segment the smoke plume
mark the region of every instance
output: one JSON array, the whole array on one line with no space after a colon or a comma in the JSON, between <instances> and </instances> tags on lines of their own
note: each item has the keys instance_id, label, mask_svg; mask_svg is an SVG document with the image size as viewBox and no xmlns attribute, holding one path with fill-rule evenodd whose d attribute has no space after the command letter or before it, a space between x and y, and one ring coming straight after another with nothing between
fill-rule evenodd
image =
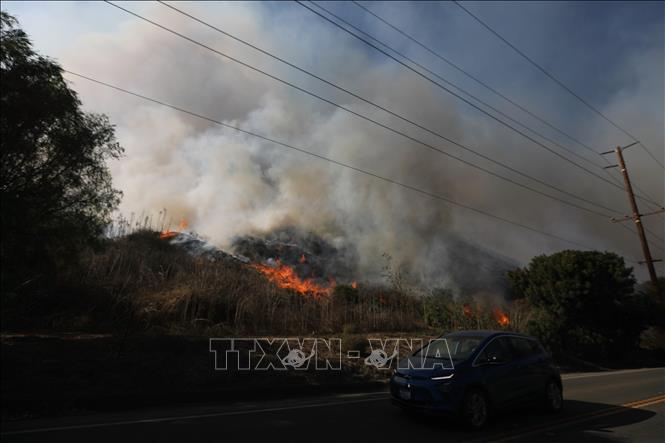
<instances>
[{"instance_id":1,"label":"smoke plume","mask_svg":"<svg viewBox=\"0 0 665 443\"><path fill-rule=\"evenodd\" d=\"M528 261L534 255L574 247L338 166L196 118L70 77L88 110L110 114L127 156L111 166L115 183L124 193L121 213L157 212L165 207L174 219L187 218L191 230L204 234L222 248L229 248L241 236L264 236L290 227L315 234L340 251L352 251L355 275L370 280L379 278L385 265L384 253L418 285L465 288L476 279L493 281L502 269ZM109 7L105 12L122 23L112 32L100 32L75 42L59 59L65 67L357 167L600 249L617 251L632 260L639 255L634 235L603 219L549 200L477 171L247 69ZM227 4L219 5L182 4L187 11L418 122L497 159L592 200L620 209L626 207L624 195L519 137L391 61L373 52L296 5ZM515 176L327 86L321 84L159 5L142 8L147 16L197 40L466 159L506 175ZM631 111L656 90L663 96L662 72L649 51L634 56L633 69L657 73L641 76L604 106L608 113L634 127L657 147L663 147L662 110L637 116ZM571 122L574 129L610 148L617 143L604 125ZM632 166L633 174L654 177L650 164L640 158ZM414 29L413 16L392 17L407 29ZM643 185L662 202L663 189ZM662 235L662 225L654 221L649 225ZM401 49L421 53L404 42ZM529 102L517 89L515 99ZM654 63L655 69L642 69Z\"/></svg>"}]
</instances>

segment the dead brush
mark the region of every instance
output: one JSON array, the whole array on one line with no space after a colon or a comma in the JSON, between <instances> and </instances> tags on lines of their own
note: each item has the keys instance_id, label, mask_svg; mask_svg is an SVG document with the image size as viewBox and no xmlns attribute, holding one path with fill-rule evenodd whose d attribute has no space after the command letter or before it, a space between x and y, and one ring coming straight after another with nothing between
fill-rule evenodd
<instances>
[{"instance_id":1,"label":"dead brush","mask_svg":"<svg viewBox=\"0 0 665 443\"><path fill-rule=\"evenodd\" d=\"M449 297L422 297L411 291L400 290L399 286L385 287L374 285L337 285L329 296L317 298L280 288L251 266L233 259L214 261L192 256L180 248L160 239L158 231L140 230L125 236L109 240L103 250L86 252L84 271L69 276L89 293L97 294L90 300L97 304L93 312L102 322L125 331L188 334L203 334L218 333L244 335L259 334L293 334L304 335L339 332L349 328L356 332L421 330L429 326L442 330L507 328L522 331L531 317L529 307L514 303L507 307ZM510 320L503 326L500 321L502 317Z\"/></svg>"},{"instance_id":2,"label":"dead brush","mask_svg":"<svg viewBox=\"0 0 665 443\"><path fill-rule=\"evenodd\" d=\"M159 239L158 232L143 230L107 241L107 245L100 251L87 251L84 271L67 277L76 281L89 292L98 293L105 302L99 305L114 306L106 312L98 308L95 312L117 327L140 331L191 333L218 331L237 334L278 333L310 334L317 332L341 331L345 324L354 323L359 331L388 330L408 330L422 326L422 305L416 298L391 289L367 287L353 288L339 285L331 296L320 299L278 288L257 271L243 263L232 261L211 261L191 256L179 248Z\"/></svg>"}]
</instances>

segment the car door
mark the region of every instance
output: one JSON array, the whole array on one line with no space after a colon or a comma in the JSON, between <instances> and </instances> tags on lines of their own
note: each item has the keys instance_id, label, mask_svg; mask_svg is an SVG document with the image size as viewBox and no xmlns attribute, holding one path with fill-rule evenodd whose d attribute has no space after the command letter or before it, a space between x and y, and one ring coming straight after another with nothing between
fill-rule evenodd
<instances>
[{"instance_id":1,"label":"car door","mask_svg":"<svg viewBox=\"0 0 665 443\"><path fill-rule=\"evenodd\" d=\"M534 339L529 339L529 343L531 347L533 356L533 365L532 370L534 375L533 393L536 397L541 396L549 380L553 375L551 367L551 358L549 355L538 341Z\"/></svg>"},{"instance_id":2,"label":"car door","mask_svg":"<svg viewBox=\"0 0 665 443\"><path fill-rule=\"evenodd\" d=\"M514 367L519 380L516 386L516 396L518 400L525 400L542 393L545 385L540 382L542 378L540 357L532 343L532 340L522 337L510 337L509 339L514 355Z\"/></svg>"},{"instance_id":3,"label":"car door","mask_svg":"<svg viewBox=\"0 0 665 443\"><path fill-rule=\"evenodd\" d=\"M503 405L511 403L517 399L516 392L519 381L514 369L512 351L509 343L506 337L496 337L489 342L476 360L476 364L481 372L481 378L495 405Z\"/></svg>"}]
</instances>

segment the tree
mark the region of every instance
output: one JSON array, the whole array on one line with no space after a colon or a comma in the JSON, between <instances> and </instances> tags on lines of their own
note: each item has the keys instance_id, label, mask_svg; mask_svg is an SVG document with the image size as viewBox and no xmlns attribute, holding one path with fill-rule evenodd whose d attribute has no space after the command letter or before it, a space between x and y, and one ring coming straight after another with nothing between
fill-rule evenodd
<instances>
[{"instance_id":1,"label":"tree","mask_svg":"<svg viewBox=\"0 0 665 443\"><path fill-rule=\"evenodd\" d=\"M119 158L123 151L115 139L113 127L106 116L83 112L77 94L69 88L57 63L36 53L29 39L13 17L2 11L0 34L1 47L0 64L2 78L0 130L0 195L2 206L2 292L14 291L16 286L54 272L56 262L69 259L84 243L99 236L120 199L120 193L112 187L111 176L105 160Z\"/></svg>"},{"instance_id":2,"label":"tree","mask_svg":"<svg viewBox=\"0 0 665 443\"><path fill-rule=\"evenodd\" d=\"M530 331L541 338L556 352L577 354L581 357L619 358L628 351L637 348L640 333L645 327L634 293L635 280L631 268L625 266L624 259L613 253L606 252L566 250L549 256L534 257L526 268L509 272L508 277L515 295L526 299L536 311L534 320L529 325Z\"/></svg>"}]
</instances>

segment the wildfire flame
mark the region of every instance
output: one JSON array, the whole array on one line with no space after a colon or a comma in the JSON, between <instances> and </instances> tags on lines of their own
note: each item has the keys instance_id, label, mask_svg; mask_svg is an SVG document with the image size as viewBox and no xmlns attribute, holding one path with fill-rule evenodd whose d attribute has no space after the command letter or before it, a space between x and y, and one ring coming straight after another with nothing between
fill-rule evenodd
<instances>
[{"instance_id":1,"label":"wildfire flame","mask_svg":"<svg viewBox=\"0 0 665 443\"><path fill-rule=\"evenodd\" d=\"M180 222L178 228L178 230L172 231L168 228L160 233L160 239L169 239L174 237L181 232L187 229L188 225L188 224L187 220L183 218Z\"/></svg>"},{"instance_id":2,"label":"wildfire flame","mask_svg":"<svg viewBox=\"0 0 665 443\"><path fill-rule=\"evenodd\" d=\"M473 312L471 306L467 304L464 304L463 307L463 314L467 317L469 318L473 316Z\"/></svg>"},{"instance_id":3,"label":"wildfire flame","mask_svg":"<svg viewBox=\"0 0 665 443\"><path fill-rule=\"evenodd\" d=\"M358 285L359 284L355 281L354 280L351 284L351 286L353 289L357 289Z\"/></svg>"},{"instance_id":4,"label":"wildfire flame","mask_svg":"<svg viewBox=\"0 0 665 443\"><path fill-rule=\"evenodd\" d=\"M302 279L296 273L293 268L283 264L279 260L275 260L275 266L270 266L256 263L251 266L261 272L271 281L281 288L295 291L303 295L310 294L317 298L325 297L330 295L335 285L335 281L331 280L330 285L326 287L321 285L310 279Z\"/></svg>"},{"instance_id":5,"label":"wildfire flame","mask_svg":"<svg viewBox=\"0 0 665 443\"><path fill-rule=\"evenodd\" d=\"M506 326L510 324L510 320L508 315L503 311L499 308L497 307L493 309L493 315L498 324L502 326Z\"/></svg>"},{"instance_id":6,"label":"wildfire flame","mask_svg":"<svg viewBox=\"0 0 665 443\"><path fill-rule=\"evenodd\" d=\"M301 264L306 262L306 258L304 254L302 254L299 260L299 264L300 262Z\"/></svg>"}]
</instances>

